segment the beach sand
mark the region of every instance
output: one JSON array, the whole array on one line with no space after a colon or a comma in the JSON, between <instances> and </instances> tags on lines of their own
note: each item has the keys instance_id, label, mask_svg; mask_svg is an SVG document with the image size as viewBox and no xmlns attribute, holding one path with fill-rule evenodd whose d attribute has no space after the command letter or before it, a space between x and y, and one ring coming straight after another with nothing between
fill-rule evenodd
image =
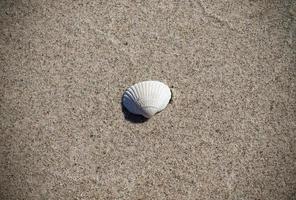
<instances>
[{"instance_id":1,"label":"beach sand","mask_svg":"<svg viewBox=\"0 0 296 200\"><path fill-rule=\"evenodd\" d=\"M0 5L0 77L0 199L154 199L263 200L296 200L296 69L295 65L296 3L291 0L233 0L139 1L118 1L72 0L50 1L40 0L24 1L1 0ZM123 110L121 103L122 94L131 85L144 80L159 80L164 82L172 89L173 99L166 109L147 121L130 115Z\"/></svg>"}]
</instances>

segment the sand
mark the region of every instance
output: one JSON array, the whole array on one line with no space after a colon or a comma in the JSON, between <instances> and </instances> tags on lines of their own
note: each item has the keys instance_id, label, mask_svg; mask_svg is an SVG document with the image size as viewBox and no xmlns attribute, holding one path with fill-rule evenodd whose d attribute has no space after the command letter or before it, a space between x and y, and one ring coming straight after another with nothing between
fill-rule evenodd
<instances>
[{"instance_id":1,"label":"sand","mask_svg":"<svg viewBox=\"0 0 296 200\"><path fill-rule=\"evenodd\" d=\"M296 71L295 63L296 3L292 0L230 0L142 1L138 0L128 1L65 0L57 1L33 0L1 0L0 5L0 77L0 200L17 199L155 199L262 200L296 200ZM127 87L141 80L161 80L171 87L174 95L173 100L164 111L147 121L135 118L123 112L120 98Z\"/></svg>"}]
</instances>

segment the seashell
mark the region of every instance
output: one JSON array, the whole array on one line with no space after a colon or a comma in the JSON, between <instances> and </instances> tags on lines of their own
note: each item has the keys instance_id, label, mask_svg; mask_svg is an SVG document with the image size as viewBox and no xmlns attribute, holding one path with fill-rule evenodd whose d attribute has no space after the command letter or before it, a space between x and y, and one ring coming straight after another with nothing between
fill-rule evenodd
<instances>
[{"instance_id":1,"label":"seashell","mask_svg":"<svg viewBox=\"0 0 296 200\"><path fill-rule=\"evenodd\" d=\"M137 115L141 115L147 118L151 118L155 114L165 109L171 98L171 92L169 87L165 84L161 82L157 81L143 81L132 86L127 89L124 94L122 99L124 107L130 112Z\"/></svg>"}]
</instances>

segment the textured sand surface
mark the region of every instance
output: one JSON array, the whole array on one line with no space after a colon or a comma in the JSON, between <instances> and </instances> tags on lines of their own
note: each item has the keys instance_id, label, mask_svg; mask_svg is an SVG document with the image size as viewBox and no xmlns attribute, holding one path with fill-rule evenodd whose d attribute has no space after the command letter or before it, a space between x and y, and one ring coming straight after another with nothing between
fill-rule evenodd
<instances>
[{"instance_id":1,"label":"textured sand surface","mask_svg":"<svg viewBox=\"0 0 296 200\"><path fill-rule=\"evenodd\" d=\"M0 7L0 96L0 200L17 199L163 199L254 200L296 200L296 69L295 64L296 2L292 0L209 0L164 1L68 0L55 1L35 0L0 0ZM166 109L148 121L135 121L131 118L126 119L121 106L121 96L127 87L140 80L156 79L165 82L173 89L174 100Z\"/></svg>"}]
</instances>

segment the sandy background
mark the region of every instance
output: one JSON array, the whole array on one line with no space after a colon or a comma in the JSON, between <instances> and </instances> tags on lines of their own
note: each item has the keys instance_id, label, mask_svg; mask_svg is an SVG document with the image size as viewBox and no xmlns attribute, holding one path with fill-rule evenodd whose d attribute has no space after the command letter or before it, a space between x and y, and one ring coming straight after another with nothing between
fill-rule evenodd
<instances>
[{"instance_id":1,"label":"sandy background","mask_svg":"<svg viewBox=\"0 0 296 200\"><path fill-rule=\"evenodd\" d=\"M0 106L0 199L167 199L292 200L296 199L296 72L295 63L296 3L292 0L237 0L135 1L97 0L82 1L74 0L51 1L39 0L26 1L0 0L0 43L1 47L0 64ZM173 89L174 99L167 109L145 122L126 119L121 107L121 96L127 87L140 80L156 79L165 82Z\"/></svg>"}]
</instances>

